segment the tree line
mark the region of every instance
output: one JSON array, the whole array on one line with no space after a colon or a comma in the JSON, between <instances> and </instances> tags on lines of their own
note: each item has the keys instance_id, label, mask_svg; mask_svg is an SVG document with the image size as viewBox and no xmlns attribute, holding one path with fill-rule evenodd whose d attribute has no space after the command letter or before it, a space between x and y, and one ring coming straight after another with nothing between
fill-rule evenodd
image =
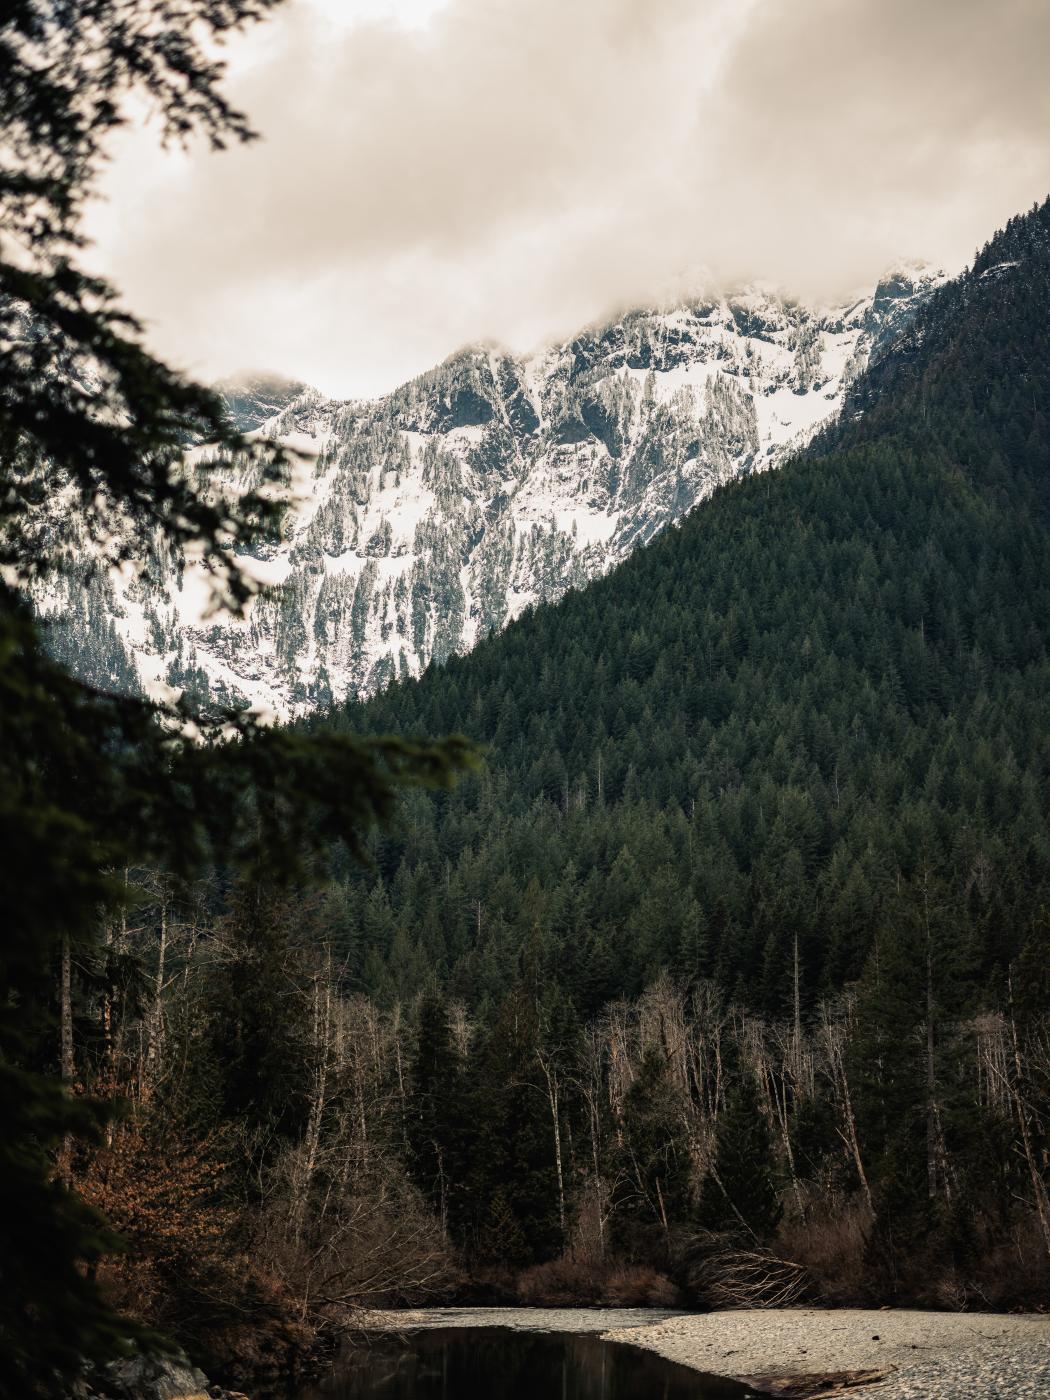
<instances>
[{"instance_id":1,"label":"tree line","mask_svg":"<svg viewBox=\"0 0 1050 1400\"><path fill-rule=\"evenodd\" d=\"M1016 966L1000 1001L950 1017L930 1010L937 973L921 902L900 942L882 947L854 986L805 1004L798 984L783 1016L756 1014L708 978L685 983L667 973L583 1020L528 944L500 1001L479 1012L432 984L409 1001L379 1002L357 991L331 940L334 887L303 896L215 878L188 887L134 868L125 872L137 912L108 926L97 959L73 958L60 980L59 1039L70 1088L126 1104L100 1143L69 1142L60 1170L83 1198L104 1210L127 1246L99 1261L99 1281L122 1312L187 1341L218 1370L286 1362L344 1326L356 1307L460 1300L730 1306L809 1302L1005 1308L1039 1303L1050 1278L1050 1231L1045 1172L1050 1043L1045 946Z\"/></svg>"}]
</instances>

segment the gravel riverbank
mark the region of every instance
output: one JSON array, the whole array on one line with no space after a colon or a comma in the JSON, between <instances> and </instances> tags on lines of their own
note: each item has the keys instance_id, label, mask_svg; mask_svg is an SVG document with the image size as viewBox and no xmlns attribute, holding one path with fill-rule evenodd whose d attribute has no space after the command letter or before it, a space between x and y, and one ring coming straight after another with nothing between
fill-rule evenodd
<instances>
[{"instance_id":1,"label":"gravel riverbank","mask_svg":"<svg viewBox=\"0 0 1050 1400\"><path fill-rule=\"evenodd\" d=\"M637 1309L440 1308L369 1314L364 1325L385 1330L492 1325L524 1330L592 1332L653 1350L665 1358L713 1374L741 1377L799 1378L834 1373L879 1371L886 1374L880 1380L849 1392L877 1400L1050 1400L1050 1317L1038 1315L960 1314L887 1310L829 1310L741 1311L700 1314L661 1312Z\"/></svg>"},{"instance_id":2,"label":"gravel riverbank","mask_svg":"<svg viewBox=\"0 0 1050 1400\"><path fill-rule=\"evenodd\" d=\"M865 1391L886 1400L1050 1400L1050 1318L1039 1316L956 1314L887 1310L799 1310L777 1311L744 1311L685 1316L611 1332L617 1339L648 1347L669 1359L718 1374L750 1376L888 1370L887 1378Z\"/></svg>"}]
</instances>

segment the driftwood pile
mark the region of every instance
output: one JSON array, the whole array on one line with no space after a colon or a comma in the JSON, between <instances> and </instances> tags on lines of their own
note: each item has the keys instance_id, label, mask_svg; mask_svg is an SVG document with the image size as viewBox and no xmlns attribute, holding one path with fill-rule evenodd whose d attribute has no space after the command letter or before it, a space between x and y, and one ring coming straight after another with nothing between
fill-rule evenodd
<instances>
[{"instance_id":1,"label":"driftwood pile","mask_svg":"<svg viewBox=\"0 0 1050 1400\"><path fill-rule=\"evenodd\" d=\"M713 1310L736 1309L783 1309L814 1300L815 1291L807 1269L803 1266L774 1254L752 1242L745 1243L736 1237L701 1232L693 1237L686 1252L685 1269L689 1293L697 1302Z\"/></svg>"}]
</instances>

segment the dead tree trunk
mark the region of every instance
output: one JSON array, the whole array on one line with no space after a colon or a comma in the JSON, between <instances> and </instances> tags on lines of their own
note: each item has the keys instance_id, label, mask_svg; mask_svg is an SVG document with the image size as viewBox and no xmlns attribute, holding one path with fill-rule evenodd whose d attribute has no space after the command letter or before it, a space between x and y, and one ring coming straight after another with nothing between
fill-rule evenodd
<instances>
[{"instance_id":1,"label":"dead tree trunk","mask_svg":"<svg viewBox=\"0 0 1050 1400\"><path fill-rule=\"evenodd\" d=\"M60 1005L60 1074L66 1093L71 1091L75 1073L71 986L71 943L68 933L64 933L61 940L59 997ZM70 1179L73 1138L70 1132L63 1137L59 1166L60 1174L68 1183Z\"/></svg>"},{"instance_id":2,"label":"dead tree trunk","mask_svg":"<svg viewBox=\"0 0 1050 1400\"><path fill-rule=\"evenodd\" d=\"M74 1080L75 1072L71 989L71 945L69 935L63 933L61 946L60 995L60 1067L62 1080L68 1088Z\"/></svg>"},{"instance_id":3,"label":"dead tree trunk","mask_svg":"<svg viewBox=\"0 0 1050 1400\"><path fill-rule=\"evenodd\" d=\"M932 929L929 902L928 874L924 871L922 889L925 953L926 992L925 997L926 1023L926 1143L928 1196L933 1200L941 1187L947 1198L951 1195L947 1150L937 1094L935 1032L936 1010L934 984Z\"/></svg>"},{"instance_id":4,"label":"dead tree trunk","mask_svg":"<svg viewBox=\"0 0 1050 1400\"><path fill-rule=\"evenodd\" d=\"M328 951L322 973L314 977L312 1026L316 1065L304 1147L303 1178L295 1206L295 1240L299 1242L307 1213L313 1175L316 1169L320 1147L322 1126L327 1100L327 1087L330 1064L332 1005L331 959ZM322 975L324 983L323 991L321 985Z\"/></svg>"},{"instance_id":5,"label":"dead tree trunk","mask_svg":"<svg viewBox=\"0 0 1050 1400\"><path fill-rule=\"evenodd\" d=\"M800 974L798 936L796 932L793 939L793 1016L791 1069L796 1085L796 1094L801 1090L802 1080L802 1036L800 990Z\"/></svg>"},{"instance_id":6,"label":"dead tree trunk","mask_svg":"<svg viewBox=\"0 0 1050 1400\"><path fill-rule=\"evenodd\" d=\"M154 979L153 1001L148 1020L146 1063L146 1081L142 1087L143 1097L147 1099L160 1077L163 1050L164 1028L164 1011L163 1004L168 934L168 910L166 894L162 894L160 906L160 922L157 966Z\"/></svg>"},{"instance_id":7,"label":"dead tree trunk","mask_svg":"<svg viewBox=\"0 0 1050 1400\"><path fill-rule=\"evenodd\" d=\"M841 1042L841 1028L832 1024L826 1006L823 1011L823 1037L827 1052L833 1085L841 1107L844 1128L838 1131L853 1160L866 1203L873 1219L875 1215L872 1192L866 1175L859 1143L856 1121Z\"/></svg>"},{"instance_id":8,"label":"dead tree trunk","mask_svg":"<svg viewBox=\"0 0 1050 1400\"><path fill-rule=\"evenodd\" d=\"M1014 1081L1012 1087L1012 1095L1022 1140L1022 1144L1032 1186L1036 1210L1046 1250L1050 1256L1050 1206L1048 1202L1046 1184L1039 1169L1031 1136L1030 1123L1030 1111L1025 1101L1023 1092L1024 1078L1024 1068L1014 1008L1012 974L1008 978L1008 987L1011 1041L1014 1065Z\"/></svg>"},{"instance_id":9,"label":"dead tree trunk","mask_svg":"<svg viewBox=\"0 0 1050 1400\"><path fill-rule=\"evenodd\" d=\"M555 1157L558 1198L559 1222L563 1246L567 1243L567 1226L559 1100L559 1087L556 1064L552 1055L537 1051L537 1057L546 1082L549 1106L551 1111Z\"/></svg>"}]
</instances>

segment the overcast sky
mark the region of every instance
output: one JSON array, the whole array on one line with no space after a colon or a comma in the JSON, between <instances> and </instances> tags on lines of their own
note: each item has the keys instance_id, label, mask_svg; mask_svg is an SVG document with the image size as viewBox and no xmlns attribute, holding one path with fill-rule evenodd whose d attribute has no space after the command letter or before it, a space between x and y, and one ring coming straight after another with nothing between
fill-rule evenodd
<instances>
[{"instance_id":1,"label":"overcast sky","mask_svg":"<svg viewBox=\"0 0 1050 1400\"><path fill-rule=\"evenodd\" d=\"M1000 222L1050 191L1050 0L289 0L282 12L230 45L229 93L247 110L264 139L239 151L160 154L150 131L130 130L120 141L91 221L96 262L149 324L151 343L177 364L206 377L259 367L306 379L332 394L370 394L392 387L472 339L494 339L523 350L627 304L662 298L699 281L769 280L809 297L832 298L869 283L898 258L919 257L957 270Z\"/></svg>"}]
</instances>

